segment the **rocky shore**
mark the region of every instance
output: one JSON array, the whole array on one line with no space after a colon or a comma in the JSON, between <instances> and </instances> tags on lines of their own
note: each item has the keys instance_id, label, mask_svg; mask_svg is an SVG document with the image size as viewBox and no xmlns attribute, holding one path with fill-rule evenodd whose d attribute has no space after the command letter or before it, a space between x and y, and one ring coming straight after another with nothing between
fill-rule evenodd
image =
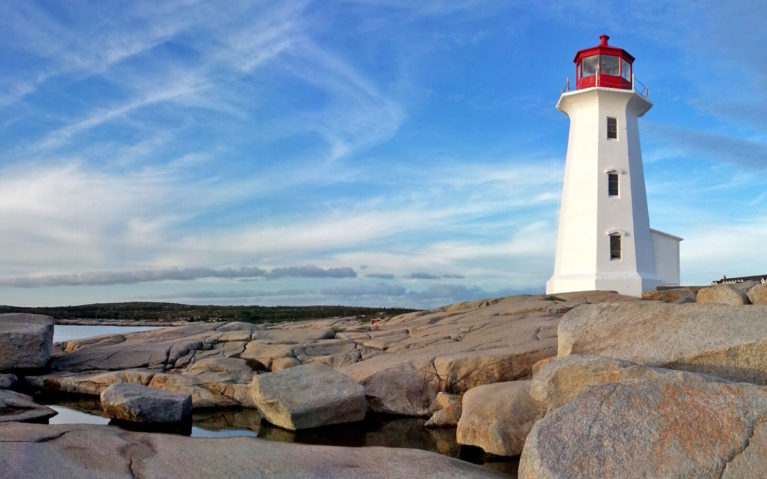
<instances>
[{"instance_id":1,"label":"rocky shore","mask_svg":"<svg viewBox=\"0 0 767 479\"><path fill-rule=\"evenodd\" d=\"M767 285L745 284L653 292L640 299L604 292L571 293L552 296L521 296L456 304L429 311L410 313L369 324L349 319L331 319L264 326L245 323L199 323L138 333L105 336L53 344L45 369L8 368L0 387L98 396L116 383L143 386L132 395L160 390L186 394L196 411L241 407L258 409L266 420L289 430L360 420L368 412L430 418L427 426L451 428L459 442L499 456L519 456L521 477L758 477L767 469L767 313ZM125 464L109 469L117 477L137 471L158 478L189 460L179 451L221 462L218 471L230 471L232 477L260 477L249 469L265 471L263 477L454 477L491 477L496 473L437 454L390 448L357 449L279 444L248 438L207 440L126 431L102 426L52 426L24 424L0 423L0 466L13 463L21 478L24 466L36 471L33 458L41 454L57 464L50 470L98 471L98 464L80 462L65 452L76 439L81 449L96 448L95 436L118 449ZM19 408L0 404L0 421ZM277 457L304 457L302 461L286 460L281 470ZM0 389L1 400L12 391Z\"/></svg>"}]
</instances>

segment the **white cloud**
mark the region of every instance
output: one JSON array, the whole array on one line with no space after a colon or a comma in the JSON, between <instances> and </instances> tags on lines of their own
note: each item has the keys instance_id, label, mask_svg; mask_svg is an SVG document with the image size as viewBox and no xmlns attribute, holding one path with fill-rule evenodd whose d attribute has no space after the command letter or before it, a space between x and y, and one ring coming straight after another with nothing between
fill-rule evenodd
<instances>
[{"instance_id":1,"label":"white cloud","mask_svg":"<svg viewBox=\"0 0 767 479\"><path fill-rule=\"evenodd\" d=\"M322 268L313 265L275 268L268 272L255 266L217 269L200 267L196 268L173 268L131 271L104 271L80 273L36 275L5 278L0 278L0 286L23 288L53 286L99 285L128 284L167 281L190 281L203 278L212 278L227 279L260 278L269 280L284 278L352 278L357 276L356 272L350 267Z\"/></svg>"}]
</instances>

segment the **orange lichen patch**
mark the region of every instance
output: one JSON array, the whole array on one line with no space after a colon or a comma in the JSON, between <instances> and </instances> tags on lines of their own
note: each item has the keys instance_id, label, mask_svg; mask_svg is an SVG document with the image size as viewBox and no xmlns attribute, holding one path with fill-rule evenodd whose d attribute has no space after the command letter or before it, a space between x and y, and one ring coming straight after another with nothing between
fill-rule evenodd
<instances>
[{"instance_id":1,"label":"orange lichen patch","mask_svg":"<svg viewBox=\"0 0 767 479\"><path fill-rule=\"evenodd\" d=\"M747 436L749 423L744 412L746 400L736 386L727 384L693 385L682 382L662 385L660 398L653 413L661 419L657 432L657 441L654 448L654 454L667 454L670 449L675 449L676 454L682 453L696 462L703 462L713 457L727 457L741 445L737 438Z\"/></svg>"}]
</instances>

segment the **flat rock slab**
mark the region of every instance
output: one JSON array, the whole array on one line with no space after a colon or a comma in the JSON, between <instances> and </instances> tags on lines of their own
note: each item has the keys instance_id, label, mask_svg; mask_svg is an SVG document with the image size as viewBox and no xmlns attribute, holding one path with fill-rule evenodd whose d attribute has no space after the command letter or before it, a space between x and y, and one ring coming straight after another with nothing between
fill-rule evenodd
<instances>
[{"instance_id":1,"label":"flat rock slab","mask_svg":"<svg viewBox=\"0 0 767 479\"><path fill-rule=\"evenodd\" d=\"M767 419L767 394L763 388L748 384L736 383L692 373L667 370L656 378L609 383L588 388L564 406L551 412L543 419L537 422L528 436L520 460L519 478L616 478L621 477L672 478L719 478L733 460L746 453L742 464L733 465L741 470L760 471L756 476L734 476L739 477L761 477L767 469L767 457L760 453L764 447L763 429L754 429ZM760 434L753 445L749 442L755 431Z\"/></svg>"},{"instance_id":2,"label":"flat rock slab","mask_svg":"<svg viewBox=\"0 0 767 479\"><path fill-rule=\"evenodd\" d=\"M373 447L356 448L292 444L253 438L192 438L167 434L155 434L127 431L112 427L89 425L42 425L15 423L0 427L0 469L5 478L58 478L62 477L131 479L136 477L157 478L185 477L189 479L219 477L236 478L316 479L323 478L356 479L406 479L434 477L448 479L509 477L472 464L434 453L412 449Z\"/></svg>"},{"instance_id":3,"label":"flat rock slab","mask_svg":"<svg viewBox=\"0 0 767 479\"><path fill-rule=\"evenodd\" d=\"M489 453L501 456L515 456L520 454L528 434L537 420L543 417L545 410L531 398L529 393L531 380L524 380L478 386L465 393L463 397L461 416L457 428L456 435L458 444L477 446Z\"/></svg>"},{"instance_id":4,"label":"flat rock slab","mask_svg":"<svg viewBox=\"0 0 767 479\"><path fill-rule=\"evenodd\" d=\"M8 390L0 390L0 423L11 422L24 422L28 421L35 422L43 422L58 413L56 411L48 407L35 403L31 397L20 393Z\"/></svg>"},{"instance_id":5,"label":"flat rock slab","mask_svg":"<svg viewBox=\"0 0 767 479\"><path fill-rule=\"evenodd\" d=\"M623 359L647 365L698 372L738 381L767 385L767 306L762 305L676 304L643 301L632 303L609 303L582 305L568 312L561 320L558 332L558 358L574 354L598 355Z\"/></svg>"},{"instance_id":6,"label":"flat rock slab","mask_svg":"<svg viewBox=\"0 0 767 479\"><path fill-rule=\"evenodd\" d=\"M366 411L364 387L349 377L321 363L314 363L255 376L251 385L251 392L253 401L261 414L270 423L289 430L305 429L327 425L360 421L364 419Z\"/></svg>"},{"instance_id":7,"label":"flat rock slab","mask_svg":"<svg viewBox=\"0 0 767 479\"><path fill-rule=\"evenodd\" d=\"M0 314L0 371L5 371L21 369L37 369L44 368L50 359L53 334L53 323L51 317L33 314L12 314Z\"/></svg>"},{"instance_id":8,"label":"flat rock slab","mask_svg":"<svg viewBox=\"0 0 767 479\"><path fill-rule=\"evenodd\" d=\"M183 423L191 422L192 406L192 400L189 394L171 391L164 391L139 385L127 384L115 384L105 389L101 394L101 405L104 412L108 417L126 421L150 424Z\"/></svg>"}]
</instances>

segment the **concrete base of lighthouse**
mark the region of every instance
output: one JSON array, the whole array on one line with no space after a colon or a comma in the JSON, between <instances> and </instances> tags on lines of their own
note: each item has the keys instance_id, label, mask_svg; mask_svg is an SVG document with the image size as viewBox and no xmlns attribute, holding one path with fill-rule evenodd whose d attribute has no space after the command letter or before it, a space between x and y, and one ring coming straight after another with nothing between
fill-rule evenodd
<instances>
[{"instance_id":1,"label":"concrete base of lighthouse","mask_svg":"<svg viewBox=\"0 0 767 479\"><path fill-rule=\"evenodd\" d=\"M636 273L604 273L597 275L592 274L576 275L556 275L546 282L546 294L552 294L573 292L603 290L608 291L614 291L624 295L640 297L643 291L654 290L664 282L653 276L642 276Z\"/></svg>"}]
</instances>

